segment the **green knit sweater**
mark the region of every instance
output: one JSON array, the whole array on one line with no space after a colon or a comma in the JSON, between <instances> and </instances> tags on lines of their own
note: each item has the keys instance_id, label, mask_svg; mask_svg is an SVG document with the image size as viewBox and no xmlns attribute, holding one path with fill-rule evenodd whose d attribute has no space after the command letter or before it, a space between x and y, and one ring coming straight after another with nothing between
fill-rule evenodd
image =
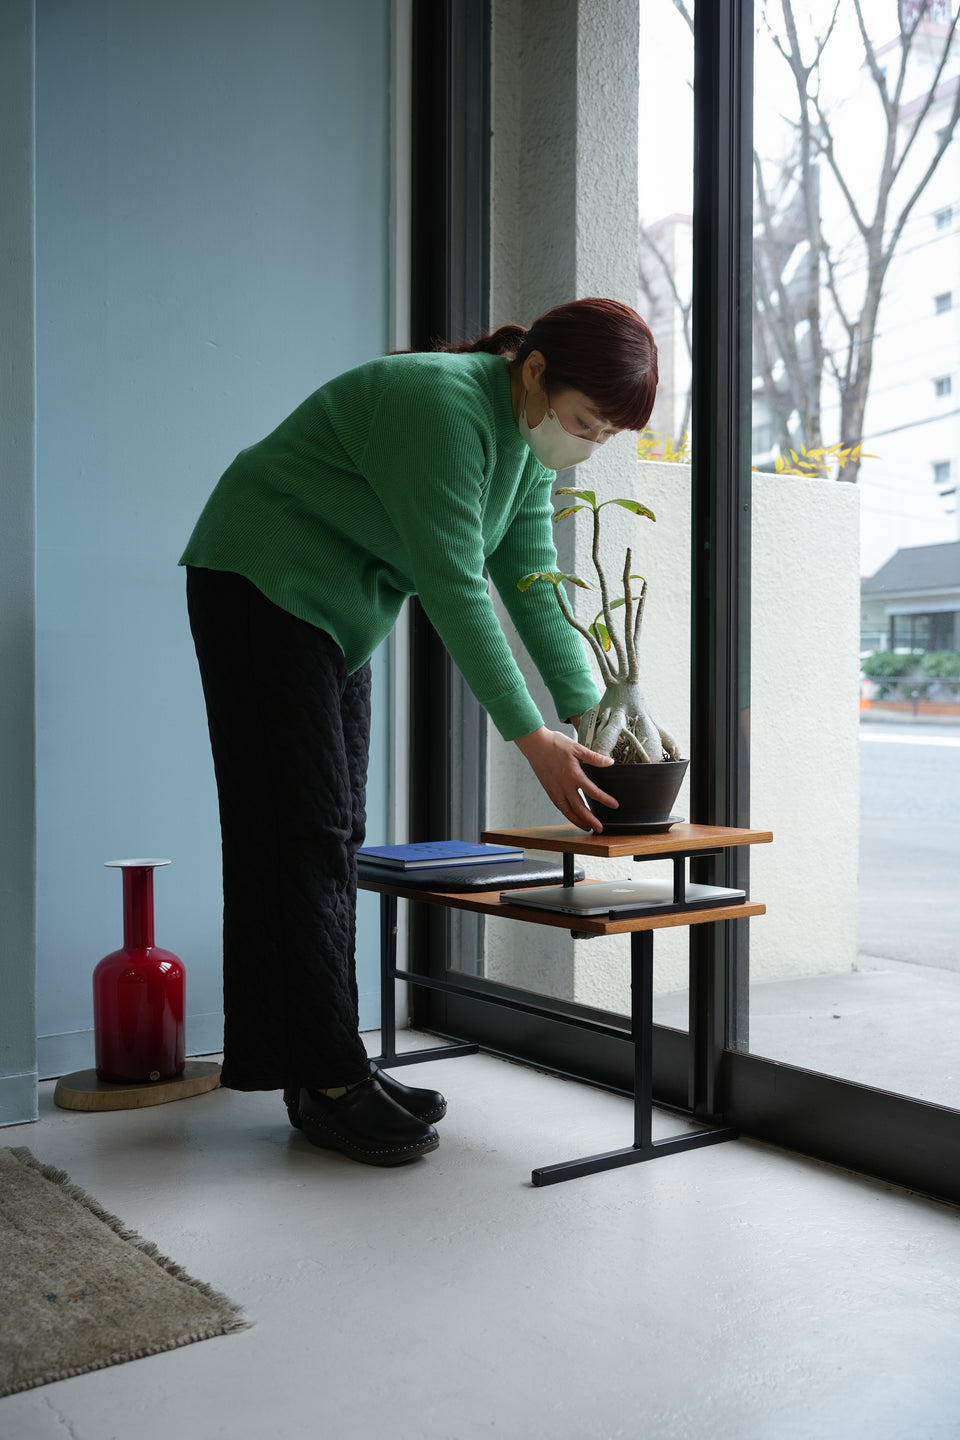
<instances>
[{"instance_id":1,"label":"green knit sweater","mask_svg":"<svg viewBox=\"0 0 960 1440\"><path fill-rule=\"evenodd\" d=\"M393 627L405 598L415 593L471 688L506 740L525 735L543 723L497 621L484 573L485 566L563 718L581 712L598 698L581 640L564 622L549 586L538 585L521 595L516 583L526 572L558 568L551 530L553 473L540 465L520 435L512 409L509 373L503 358L482 353L384 356L343 374L316 391L265 439L237 455L208 500L180 563L243 574L281 608L328 631L343 651L350 672L359 668Z\"/></svg>"}]
</instances>

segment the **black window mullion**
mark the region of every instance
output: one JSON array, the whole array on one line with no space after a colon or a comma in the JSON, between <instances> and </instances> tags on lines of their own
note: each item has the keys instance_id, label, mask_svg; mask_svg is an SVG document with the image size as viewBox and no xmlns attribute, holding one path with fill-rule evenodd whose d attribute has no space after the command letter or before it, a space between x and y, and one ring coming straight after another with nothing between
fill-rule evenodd
<instances>
[{"instance_id":1,"label":"black window mullion","mask_svg":"<svg viewBox=\"0 0 960 1440\"><path fill-rule=\"evenodd\" d=\"M695 5L692 438L691 815L698 824L749 825L749 698L751 374L750 297L752 278L752 94L753 0L716 0ZM748 921L691 928L690 1026L711 1037L710 1051L689 1078L690 1103L697 1114L716 1114L723 1108L720 1081L724 1043L745 1044L748 1009ZM696 880L749 889L749 848L724 851L691 867Z\"/></svg>"},{"instance_id":2,"label":"black window mullion","mask_svg":"<svg viewBox=\"0 0 960 1440\"><path fill-rule=\"evenodd\" d=\"M439 340L466 338L487 326L489 302L489 0L414 0L412 12L412 100L411 348L428 350ZM411 603L410 706L410 841L473 837L483 823L482 804L485 717L416 598ZM430 907L411 907L411 962L416 968L443 971L450 951L452 926L458 927L458 949L477 947L476 924ZM414 991L411 997L414 1021L443 1028L446 997Z\"/></svg>"}]
</instances>

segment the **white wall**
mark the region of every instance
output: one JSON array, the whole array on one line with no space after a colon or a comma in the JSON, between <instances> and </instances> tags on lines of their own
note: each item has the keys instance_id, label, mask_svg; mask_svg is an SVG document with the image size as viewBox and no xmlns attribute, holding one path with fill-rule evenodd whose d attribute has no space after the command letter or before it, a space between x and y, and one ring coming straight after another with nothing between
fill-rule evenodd
<instances>
[{"instance_id":1,"label":"white wall","mask_svg":"<svg viewBox=\"0 0 960 1440\"><path fill-rule=\"evenodd\" d=\"M751 857L751 892L768 905L768 916L751 923L751 978L757 980L849 970L856 963L859 835L859 488L833 481L754 474L752 562L751 757L751 812L754 824L774 831L774 844L754 847Z\"/></svg>"}]
</instances>

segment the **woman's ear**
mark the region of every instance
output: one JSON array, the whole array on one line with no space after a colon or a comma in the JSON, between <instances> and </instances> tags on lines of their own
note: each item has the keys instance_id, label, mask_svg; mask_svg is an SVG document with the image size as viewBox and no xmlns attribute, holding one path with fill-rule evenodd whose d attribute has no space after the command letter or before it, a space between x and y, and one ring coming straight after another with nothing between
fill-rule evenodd
<instances>
[{"instance_id":1,"label":"woman's ear","mask_svg":"<svg viewBox=\"0 0 960 1440\"><path fill-rule=\"evenodd\" d=\"M521 379L526 390L530 393L537 394L542 390L541 380L546 368L545 358L539 350L532 350L525 358L521 371Z\"/></svg>"}]
</instances>

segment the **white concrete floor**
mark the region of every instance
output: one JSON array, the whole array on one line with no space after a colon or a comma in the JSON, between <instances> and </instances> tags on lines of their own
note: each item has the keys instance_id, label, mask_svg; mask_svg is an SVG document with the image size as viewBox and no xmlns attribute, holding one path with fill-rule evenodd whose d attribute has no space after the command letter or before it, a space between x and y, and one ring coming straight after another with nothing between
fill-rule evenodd
<instances>
[{"instance_id":1,"label":"white concrete floor","mask_svg":"<svg viewBox=\"0 0 960 1440\"><path fill-rule=\"evenodd\" d=\"M96 1115L57 1111L45 1083L39 1123L0 1131L0 1144L27 1145L40 1160L54 1164L179 1263L244 1305L253 1329L0 1399L0 1435L6 1440L380 1440L649 1440L940 1440L960 1436L960 1212L937 1203L751 1141L736 1141L549 1188L531 1187L530 1167L630 1143L632 1107L623 1099L481 1055L407 1068L401 1078L444 1088L450 1102L438 1153L396 1171L367 1168L313 1148L287 1125L279 1095L220 1092L152 1109ZM655 1134L674 1133L683 1123L661 1113Z\"/></svg>"}]
</instances>

